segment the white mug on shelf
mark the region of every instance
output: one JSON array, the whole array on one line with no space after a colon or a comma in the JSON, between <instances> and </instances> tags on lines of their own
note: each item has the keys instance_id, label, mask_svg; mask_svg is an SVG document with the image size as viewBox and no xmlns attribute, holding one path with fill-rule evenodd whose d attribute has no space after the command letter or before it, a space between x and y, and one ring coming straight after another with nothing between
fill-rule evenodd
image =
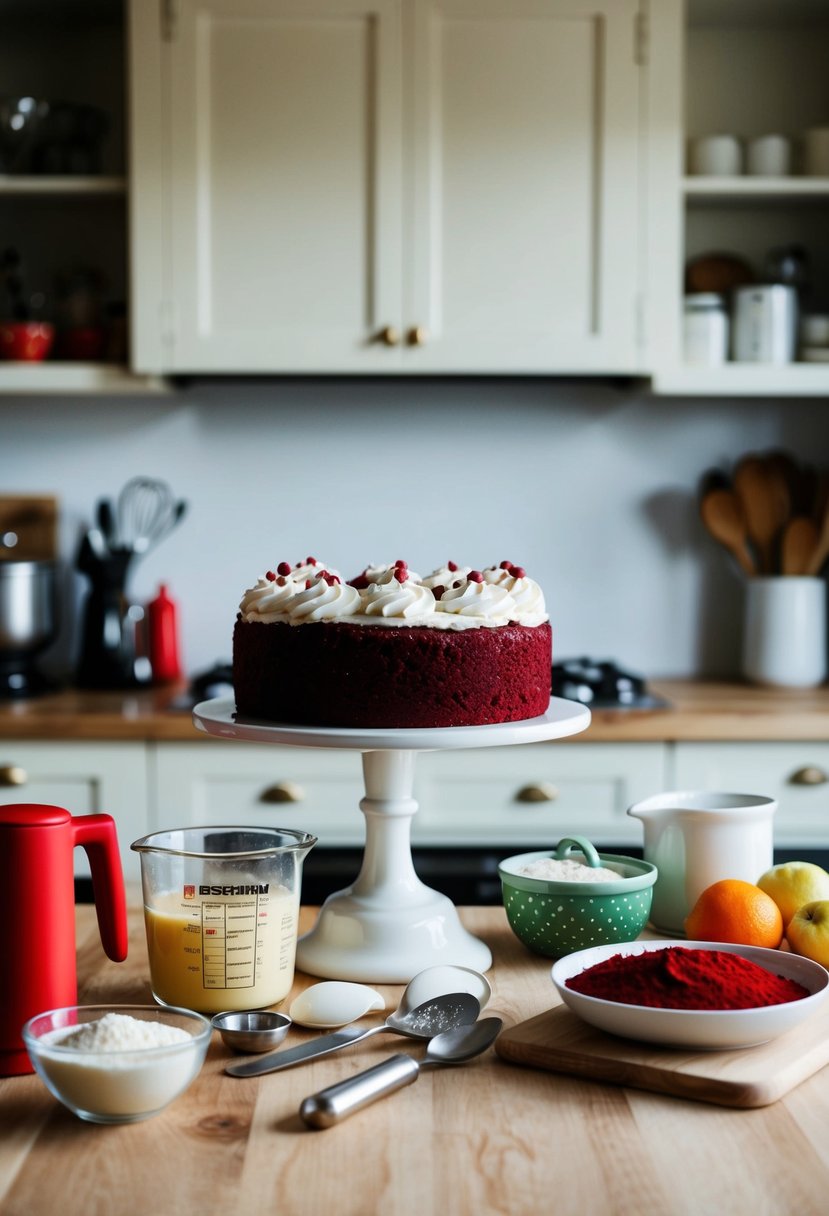
<instances>
[{"instance_id":1,"label":"white mug on shelf","mask_svg":"<svg viewBox=\"0 0 829 1216\"><path fill-rule=\"evenodd\" d=\"M739 175L743 168L743 150L740 140L734 134L712 134L691 139L689 154L689 170L692 175L707 176L730 176Z\"/></svg>"},{"instance_id":2,"label":"white mug on shelf","mask_svg":"<svg viewBox=\"0 0 829 1216\"><path fill-rule=\"evenodd\" d=\"M791 172L792 146L789 138L776 134L767 134L753 139L749 142L747 150L747 171L749 175L774 177L785 176Z\"/></svg>"},{"instance_id":3,"label":"white mug on shelf","mask_svg":"<svg viewBox=\"0 0 829 1216\"><path fill-rule=\"evenodd\" d=\"M743 673L751 682L782 687L815 687L823 682L827 674L827 640L826 583L822 578L803 576L780 576L747 579L743 647Z\"/></svg>"}]
</instances>

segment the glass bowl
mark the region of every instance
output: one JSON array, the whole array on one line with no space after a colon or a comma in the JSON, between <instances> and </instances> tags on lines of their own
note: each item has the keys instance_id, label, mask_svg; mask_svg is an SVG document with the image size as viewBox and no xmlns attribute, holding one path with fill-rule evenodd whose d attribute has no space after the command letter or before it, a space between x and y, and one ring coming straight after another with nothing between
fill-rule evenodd
<instances>
[{"instance_id":1,"label":"glass bowl","mask_svg":"<svg viewBox=\"0 0 829 1216\"><path fill-rule=\"evenodd\" d=\"M811 1016L829 994L829 972L816 962L784 950L703 941L668 939L609 945L584 950L560 959L552 966L552 980L563 1002L585 1022L603 1031L626 1038L669 1047L715 1050L750 1047L776 1038ZM631 1005L590 996L567 987L567 980L614 955L633 955L667 948L683 948L734 953L774 973L796 981L808 990L808 996L787 1003L736 1010L689 1010Z\"/></svg>"},{"instance_id":2,"label":"glass bowl","mask_svg":"<svg viewBox=\"0 0 829 1216\"><path fill-rule=\"evenodd\" d=\"M181 1008L129 1005L68 1006L31 1017L22 1030L22 1037L35 1069L53 1095L78 1117L90 1122L108 1124L138 1122L159 1113L188 1087L201 1069L213 1032L209 1021L198 1013ZM107 1014L122 1014L141 1022L153 1023L186 1031L187 1039L160 1046L89 1048L61 1045L61 1040L75 1030L101 1019Z\"/></svg>"}]
</instances>

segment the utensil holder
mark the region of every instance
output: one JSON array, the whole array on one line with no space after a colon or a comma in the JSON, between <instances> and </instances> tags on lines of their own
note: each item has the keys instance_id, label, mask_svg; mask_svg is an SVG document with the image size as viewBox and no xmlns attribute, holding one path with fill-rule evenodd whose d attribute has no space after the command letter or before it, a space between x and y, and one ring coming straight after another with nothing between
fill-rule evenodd
<instances>
[{"instance_id":1,"label":"utensil holder","mask_svg":"<svg viewBox=\"0 0 829 1216\"><path fill-rule=\"evenodd\" d=\"M826 582L816 577L784 576L749 579L746 585L745 618L743 645L743 675L752 682L782 687L813 687L823 683L827 673Z\"/></svg>"}]
</instances>

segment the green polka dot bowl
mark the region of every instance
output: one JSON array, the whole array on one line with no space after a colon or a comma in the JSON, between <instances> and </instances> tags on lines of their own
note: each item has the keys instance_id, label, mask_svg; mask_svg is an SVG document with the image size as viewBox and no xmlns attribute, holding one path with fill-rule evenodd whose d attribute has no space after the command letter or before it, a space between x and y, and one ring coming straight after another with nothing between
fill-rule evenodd
<instances>
[{"instance_id":1,"label":"green polka dot bowl","mask_svg":"<svg viewBox=\"0 0 829 1216\"><path fill-rule=\"evenodd\" d=\"M657 868L648 862L620 855L598 853L590 841L580 835L562 838L555 851L536 851L513 856L501 862L499 868L503 901L510 927L521 942L533 952L546 957L557 958L586 948L634 940L644 928L650 915L653 886L657 877ZM522 872L524 868L546 859L579 863L591 869L601 868L619 875L616 879L585 880L531 876Z\"/></svg>"}]
</instances>

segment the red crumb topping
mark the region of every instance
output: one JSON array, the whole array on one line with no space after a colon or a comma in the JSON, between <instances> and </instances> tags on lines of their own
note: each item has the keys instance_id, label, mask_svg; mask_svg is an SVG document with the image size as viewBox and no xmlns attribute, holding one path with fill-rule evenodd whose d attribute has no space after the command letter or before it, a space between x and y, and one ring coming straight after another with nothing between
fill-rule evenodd
<instances>
[{"instance_id":1,"label":"red crumb topping","mask_svg":"<svg viewBox=\"0 0 829 1216\"><path fill-rule=\"evenodd\" d=\"M277 569L277 574L284 576L288 576L291 572L291 565L287 562L283 561L278 564Z\"/></svg>"},{"instance_id":2,"label":"red crumb topping","mask_svg":"<svg viewBox=\"0 0 829 1216\"><path fill-rule=\"evenodd\" d=\"M272 582L276 580L276 575L273 571L269 570L265 573L265 577L267 580Z\"/></svg>"}]
</instances>

